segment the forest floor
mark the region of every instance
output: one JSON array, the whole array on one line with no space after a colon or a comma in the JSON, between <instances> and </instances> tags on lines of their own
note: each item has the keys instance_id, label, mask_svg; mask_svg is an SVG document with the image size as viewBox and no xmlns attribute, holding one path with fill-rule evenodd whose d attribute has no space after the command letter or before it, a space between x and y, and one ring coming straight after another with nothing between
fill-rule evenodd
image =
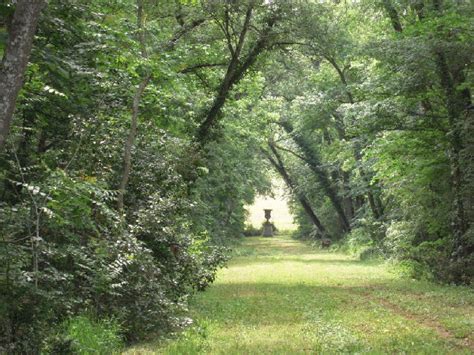
<instances>
[{"instance_id":1,"label":"forest floor","mask_svg":"<svg viewBox=\"0 0 474 355\"><path fill-rule=\"evenodd\" d=\"M430 283L407 279L389 271L390 267L380 263L358 261L347 255L318 250L284 235L273 238L247 238L234 252L235 256L229 263L227 268L221 270L215 283L207 290L197 295L190 306L194 324L173 339L142 344L127 350L126 354L259 354L366 353L415 353L436 354L457 353L474 354L474 291L468 288L436 285Z\"/></svg>"}]
</instances>

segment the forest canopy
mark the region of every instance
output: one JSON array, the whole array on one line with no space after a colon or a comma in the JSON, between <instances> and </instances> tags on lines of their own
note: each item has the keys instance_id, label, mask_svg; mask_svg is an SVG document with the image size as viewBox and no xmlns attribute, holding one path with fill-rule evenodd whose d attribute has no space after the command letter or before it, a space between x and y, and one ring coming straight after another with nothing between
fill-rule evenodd
<instances>
[{"instance_id":1,"label":"forest canopy","mask_svg":"<svg viewBox=\"0 0 474 355\"><path fill-rule=\"evenodd\" d=\"M120 324L120 333L128 341L136 341L151 333L163 334L187 324L186 309L191 294L206 289L228 257L228 249L245 231L245 207L259 194L270 192L272 174L278 174L287 186L298 227L295 237L312 240L328 239L364 257L375 256L396 261L412 277L453 284L472 284L474 277L474 107L472 102L474 43L474 9L470 1L454 0L272 1L141 0L85 1L71 0L1 0L0 11L0 205L0 352L16 353L61 352L73 346L61 335L75 322L106 320L111 327Z\"/></svg>"}]
</instances>

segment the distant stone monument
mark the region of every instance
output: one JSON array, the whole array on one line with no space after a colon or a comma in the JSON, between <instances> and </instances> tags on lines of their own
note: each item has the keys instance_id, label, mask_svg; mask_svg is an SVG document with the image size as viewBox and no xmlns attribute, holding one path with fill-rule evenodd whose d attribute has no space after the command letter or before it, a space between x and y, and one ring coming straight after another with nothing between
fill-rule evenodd
<instances>
[{"instance_id":1,"label":"distant stone monument","mask_svg":"<svg viewBox=\"0 0 474 355\"><path fill-rule=\"evenodd\" d=\"M269 221L271 217L271 209L264 209L265 214L265 218L266 220L263 225L263 236L266 237L273 237L274 233L274 228L273 223L272 223Z\"/></svg>"}]
</instances>

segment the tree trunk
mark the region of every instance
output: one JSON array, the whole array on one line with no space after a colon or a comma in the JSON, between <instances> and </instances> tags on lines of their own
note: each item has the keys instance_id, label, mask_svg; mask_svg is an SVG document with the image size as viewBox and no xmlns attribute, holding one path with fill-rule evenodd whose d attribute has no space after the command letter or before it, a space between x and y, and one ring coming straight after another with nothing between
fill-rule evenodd
<instances>
[{"instance_id":1,"label":"tree trunk","mask_svg":"<svg viewBox=\"0 0 474 355\"><path fill-rule=\"evenodd\" d=\"M451 70L445 52L440 49L435 49L434 52L437 71L441 86L445 94L445 105L450 125L449 140L451 148L449 157L451 165L451 184L453 191L453 228L454 244L453 257L459 261L469 260L470 256L474 253L474 243L468 232L472 227L473 217L471 211L474 192L470 188L469 176L474 168L471 155L473 150L471 133L473 116L472 108L470 89L457 90L465 83L466 79L462 71L456 73ZM443 0L433 0L433 7L438 16L442 16L443 8ZM423 14L418 18L423 21ZM462 272L458 277L462 279Z\"/></svg>"},{"instance_id":2,"label":"tree trunk","mask_svg":"<svg viewBox=\"0 0 474 355\"><path fill-rule=\"evenodd\" d=\"M383 0L383 6L385 9L391 21L392 26L396 32L402 32L403 30L399 16L397 11L394 7L391 1L392 0Z\"/></svg>"},{"instance_id":3,"label":"tree trunk","mask_svg":"<svg viewBox=\"0 0 474 355\"><path fill-rule=\"evenodd\" d=\"M117 201L117 207L119 211L123 211L124 205L124 196L125 192L128 182L130 174L131 166L131 154L133 145L134 145L138 122L139 112L139 107L140 103L143 93L151 78L151 74L147 74L142 80L139 85L135 93L133 100L132 109L131 124L129 133L125 144L123 166L122 176L121 181L119 187Z\"/></svg>"},{"instance_id":4,"label":"tree trunk","mask_svg":"<svg viewBox=\"0 0 474 355\"><path fill-rule=\"evenodd\" d=\"M461 153L466 150L464 143L462 131L465 125L462 115L466 108L470 106L470 98L466 98L460 93L456 92L455 86L445 57L442 52L436 52L436 63L441 84L445 92L445 103L448 114L450 129L450 134L449 139L451 150L449 157L451 165L451 184L453 191L454 205L453 231L455 242L455 255L461 257L472 253L472 245L468 247L464 245L464 235L467 231L472 221L469 221L465 212L465 194L464 183L466 182L461 164ZM468 196L473 193L469 191Z\"/></svg>"},{"instance_id":5,"label":"tree trunk","mask_svg":"<svg viewBox=\"0 0 474 355\"><path fill-rule=\"evenodd\" d=\"M251 8L247 11L245 21L239 37L239 41L235 50L231 50L231 60L228 66L226 74L223 81L220 86L214 101L210 109L205 114L196 134L196 140L201 146L209 140L212 130L218 122L220 118L221 111L227 99L232 88L242 79L249 68L254 64L261 53L268 47L273 28L277 22L278 14L275 14L268 19L265 29L248 53L244 58L239 58L240 54L250 24Z\"/></svg>"},{"instance_id":6,"label":"tree trunk","mask_svg":"<svg viewBox=\"0 0 474 355\"><path fill-rule=\"evenodd\" d=\"M368 175L364 168L361 165L362 158L360 145L356 142L355 142L353 151L354 157L356 161L359 165L358 169L361 177L365 184L367 191L367 197L373 216L377 219L381 218L383 214L383 207L382 202L378 196L376 196L369 180ZM348 83L344 71L340 67L336 61L336 60L330 57L326 58L336 71L337 72L341 82L343 84L346 95L350 104L355 104L354 97L348 87ZM336 118L336 128L341 136L341 138L345 139L345 129L343 121L336 115L333 116Z\"/></svg>"},{"instance_id":7,"label":"tree trunk","mask_svg":"<svg viewBox=\"0 0 474 355\"><path fill-rule=\"evenodd\" d=\"M342 179L344 195L343 201L346 215L351 221L353 219L355 215L353 199L352 198L352 194L350 186L350 174L347 172L340 169L340 174L342 175Z\"/></svg>"},{"instance_id":8,"label":"tree trunk","mask_svg":"<svg viewBox=\"0 0 474 355\"><path fill-rule=\"evenodd\" d=\"M15 9L9 31L8 39L0 70L0 150L2 149L8 136L14 112L18 94L23 84L24 76L31 51L34 37L42 9L45 5L45 1L41 0L18 0Z\"/></svg>"},{"instance_id":9,"label":"tree trunk","mask_svg":"<svg viewBox=\"0 0 474 355\"><path fill-rule=\"evenodd\" d=\"M122 175L118 191L117 202L117 207L119 211L123 211L124 207L124 197L130 174L131 168L131 156L132 150L135 140L137 130L139 114L139 107L144 92L152 77L152 73L146 73L142 78L136 90L133 98L130 130L125 144ZM145 59L149 57L146 45L146 32L144 26L145 19L144 0L137 0L137 36L141 57ZM180 38L190 31L205 21L202 18L194 21L187 26L181 17L179 21L181 27L166 44L163 51L169 51L173 49Z\"/></svg>"},{"instance_id":10,"label":"tree trunk","mask_svg":"<svg viewBox=\"0 0 474 355\"><path fill-rule=\"evenodd\" d=\"M138 122L140 102L144 92L152 76L151 73L147 73L142 79L135 92L132 104L132 111L130 129L125 145L124 154L122 176L118 191L117 202L117 207L119 211L123 211L124 207L124 197L130 174L131 168L131 156L132 150L135 140ZM137 35L142 58L148 58L146 47L144 24L144 18L145 20L143 5L143 0L137 0Z\"/></svg>"},{"instance_id":11,"label":"tree trunk","mask_svg":"<svg viewBox=\"0 0 474 355\"><path fill-rule=\"evenodd\" d=\"M317 153L312 149L311 145L304 136L295 132L291 123L287 120L281 122L281 125L287 133L292 135L294 141L302 151L310 168L315 174L321 186L325 193L329 198L336 212L340 217L343 229L347 232L351 230L349 221L344 211L344 209L336 191L332 185L326 171L322 167L322 163L320 158Z\"/></svg>"},{"instance_id":12,"label":"tree trunk","mask_svg":"<svg viewBox=\"0 0 474 355\"><path fill-rule=\"evenodd\" d=\"M321 222L312 208L310 203L306 196L298 190L296 184L290 176L279 154L274 145L269 144L269 146L274 155L274 158L267 152L263 150L263 153L267 159L277 171L283 179L290 190L295 194L308 217L313 224L319 231L323 237L329 237L327 233L326 229Z\"/></svg>"},{"instance_id":13,"label":"tree trunk","mask_svg":"<svg viewBox=\"0 0 474 355\"><path fill-rule=\"evenodd\" d=\"M445 53L441 50L434 50L434 58L438 77L445 96L445 105L448 117L450 129L449 135L450 151L449 157L451 168L451 187L453 191L453 217L452 222L454 241L453 256L459 260L467 257L474 253L474 245L467 235L472 225L474 217L472 212L474 199L473 193L470 187L474 169L472 154L474 149L472 137L474 126L474 115L472 111L471 95L469 89L458 91L457 88L466 82L463 74L457 75L451 72ZM425 17L423 0L418 0L413 6L417 14L419 21L423 21ZM433 0L433 10L442 16L443 7L442 0ZM393 15L392 11L398 17L389 0L383 0L391 6L385 7L391 19ZM402 32L402 28L392 20L392 25L395 31Z\"/></svg>"}]
</instances>

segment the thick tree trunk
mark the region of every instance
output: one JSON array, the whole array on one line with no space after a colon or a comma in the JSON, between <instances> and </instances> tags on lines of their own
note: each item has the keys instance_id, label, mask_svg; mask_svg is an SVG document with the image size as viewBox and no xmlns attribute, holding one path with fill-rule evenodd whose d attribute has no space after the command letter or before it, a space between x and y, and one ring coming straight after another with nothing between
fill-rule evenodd
<instances>
[{"instance_id":1,"label":"thick tree trunk","mask_svg":"<svg viewBox=\"0 0 474 355\"><path fill-rule=\"evenodd\" d=\"M263 151L263 153L267 159L277 171L283 179L288 187L298 199L305 212L310 220L313 224L319 231L323 237L329 237L327 233L326 229L319 219L311 206L309 201L304 194L299 191L296 184L290 176L279 154L274 145L268 144L274 156L273 158L267 151Z\"/></svg>"},{"instance_id":2,"label":"thick tree trunk","mask_svg":"<svg viewBox=\"0 0 474 355\"><path fill-rule=\"evenodd\" d=\"M34 37L41 12L45 4L45 0L18 0L15 9L9 30L8 40L0 70L0 150L2 149L8 136L14 112L18 94L23 84L24 76L31 51Z\"/></svg>"},{"instance_id":3,"label":"thick tree trunk","mask_svg":"<svg viewBox=\"0 0 474 355\"><path fill-rule=\"evenodd\" d=\"M467 255L474 253L474 241L472 238L472 234L474 234L474 110L473 107L466 109L462 132L464 147L461 153L461 165L464 167L463 172L464 183L463 181L462 191L464 199L464 210L467 231L462 238L462 239L457 242L457 249L461 246L461 250L457 251L456 255L462 254ZM462 245L466 245L463 249Z\"/></svg>"},{"instance_id":4,"label":"thick tree trunk","mask_svg":"<svg viewBox=\"0 0 474 355\"><path fill-rule=\"evenodd\" d=\"M465 209L465 200L472 192L465 196L466 190L464 187L466 180L461 162L461 155L463 151L466 151L464 135L462 130L466 127L467 122L463 122L463 113L471 104L470 97L466 97L461 93L456 92L456 85L453 81L446 58L442 52L436 52L436 63L441 85L445 92L445 103L448 115L450 127L450 133L449 140L451 148L450 156L451 170L451 185L453 190L454 202L454 207L453 230L455 241L455 255L460 257L465 256L473 252L473 247L464 245L464 236L473 221L469 221Z\"/></svg>"},{"instance_id":5,"label":"thick tree trunk","mask_svg":"<svg viewBox=\"0 0 474 355\"><path fill-rule=\"evenodd\" d=\"M471 183L469 179L473 169L471 153L474 149L472 145L472 138L473 116L470 89L457 90L465 83L465 77L462 71L456 72L451 70L446 53L442 50L435 48L434 52L437 71L441 86L445 94L445 105L450 125L449 140L450 144L451 182L453 193L453 226L454 243L453 258L463 262L468 261L474 252L474 243L472 239L473 217L472 212L473 192L469 187ZM433 0L433 9L440 17L443 13L443 0ZM459 282L462 278L462 270L458 276ZM423 21L423 14L419 19Z\"/></svg>"}]
</instances>

